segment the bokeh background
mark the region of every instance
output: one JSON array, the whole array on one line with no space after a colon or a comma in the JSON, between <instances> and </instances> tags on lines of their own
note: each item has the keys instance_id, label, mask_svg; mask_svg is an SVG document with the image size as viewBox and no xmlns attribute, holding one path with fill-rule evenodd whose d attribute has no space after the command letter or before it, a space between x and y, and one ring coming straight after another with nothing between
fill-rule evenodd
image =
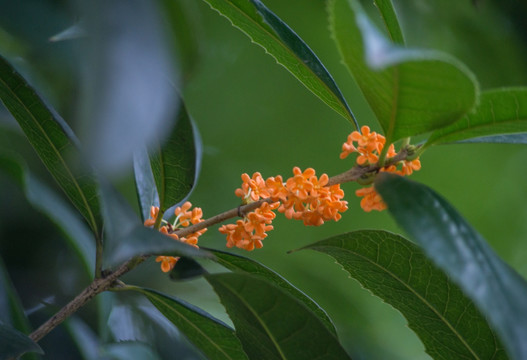
<instances>
[{"instance_id":1,"label":"bokeh background","mask_svg":"<svg viewBox=\"0 0 527 360\"><path fill-rule=\"evenodd\" d=\"M352 160L339 160L340 147L354 127L313 95L260 48L201 0L172 0L178 4L175 19L182 19L178 34L182 73L181 90L189 112L199 128L203 145L203 158L199 181L189 200L208 217L239 205L233 191L240 185L240 173L260 171L264 177L290 174L293 166L316 168L317 173L338 174L352 166ZM309 251L286 252L328 237L357 229L384 229L401 233L387 212L363 213L353 192L359 187L355 184L344 184L349 208L339 223L328 223L319 228L307 227L278 215L262 249L252 252L233 251L257 260L283 275L322 306L334 321L342 343L354 359L428 359L422 345L398 312L364 289L327 256ZM449 200L488 241L498 254L525 277L527 273L527 196L526 175L527 147L523 145L460 144L431 148L422 157L422 170L412 175L412 179L428 185ZM459 0L423 1L395 1L408 45L444 50L459 58L476 74L482 89L527 85L527 5L518 1ZM81 290L89 281L63 234L48 218L31 207L16 184L0 172L0 255L35 327ZM79 21L76 7L71 2L46 0L0 0L0 52L11 60L75 130L82 129L78 115L80 79L78 65L83 38L50 43L49 38ZM266 0L265 4L295 30L315 52L333 75L360 123L381 130L348 71L340 62L336 47L330 37L324 0ZM136 314L148 306L137 297L109 294L108 301L117 304L107 323L96 322L96 304L89 304L76 318L95 331L100 328L116 340L148 340L148 334L155 332L164 344L157 349L162 359L177 353L184 359L200 358L186 343L169 340L178 333L168 325L154 328ZM126 276L126 282L151 287L194 303L227 322L228 318L208 284L201 279L172 283L152 260ZM0 107L0 151L15 152L25 158L31 170L52 187L56 187L16 124L4 109ZM52 332L41 344L51 351L44 359L81 357L65 327ZM113 181L133 206L137 209L131 165L128 170ZM199 240L203 246L225 249L225 238L213 228ZM187 40L197 56L186 59L181 53ZM379 18L370 2L365 2L375 20ZM219 268L204 263L215 272Z\"/></svg>"}]
</instances>

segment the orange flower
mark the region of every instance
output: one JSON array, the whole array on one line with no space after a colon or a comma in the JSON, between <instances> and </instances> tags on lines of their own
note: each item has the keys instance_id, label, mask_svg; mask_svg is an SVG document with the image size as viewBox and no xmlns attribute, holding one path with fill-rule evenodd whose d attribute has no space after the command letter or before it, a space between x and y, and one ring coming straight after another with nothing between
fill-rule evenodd
<instances>
[{"instance_id":1,"label":"orange flower","mask_svg":"<svg viewBox=\"0 0 527 360\"><path fill-rule=\"evenodd\" d=\"M381 211L387 208L386 204L384 202L379 194L375 190L373 186L363 188L356 190L356 196L363 197L360 204L363 210L369 212L373 210Z\"/></svg>"},{"instance_id":2,"label":"orange flower","mask_svg":"<svg viewBox=\"0 0 527 360\"><path fill-rule=\"evenodd\" d=\"M144 223L144 226L152 226L155 224L157 217L159 213L159 207L151 206L150 215L151 218L146 220Z\"/></svg>"},{"instance_id":3,"label":"orange flower","mask_svg":"<svg viewBox=\"0 0 527 360\"><path fill-rule=\"evenodd\" d=\"M166 273L172 270L179 259L179 257L165 256L159 256L156 258L156 262L161 262L161 270Z\"/></svg>"},{"instance_id":4,"label":"orange flower","mask_svg":"<svg viewBox=\"0 0 527 360\"><path fill-rule=\"evenodd\" d=\"M247 173L243 173L241 177L243 182L241 188L235 190L235 195L242 198L243 203L246 204L250 202L258 201L261 198L265 198L270 196L268 191L264 180L259 172L255 172L251 179Z\"/></svg>"},{"instance_id":5,"label":"orange flower","mask_svg":"<svg viewBox=\"0 0 527 360\"><path fill-rule=\"evenodd\" d=\"M163 221L166 225L160 227L159 232L174 239L198 248L198 237L208 230L206 228L199 230L184 237L179 238L175 231L183 227L187 227L191 224L196 224L205 220L202 219L203 214L201 208L195 208L191 210L192 204L187 201L180 207L176 207L174 213L176 218L173 224L167 223L164 219ZM179 259L179 257L167 256L158 256L155 262L161 262L161 268L163 272L167 272L171 271ZM159 213L159 208L155 207L151 207L151 219L145 220L145 226L153 226Z\"/></svg>"}]
</instances>

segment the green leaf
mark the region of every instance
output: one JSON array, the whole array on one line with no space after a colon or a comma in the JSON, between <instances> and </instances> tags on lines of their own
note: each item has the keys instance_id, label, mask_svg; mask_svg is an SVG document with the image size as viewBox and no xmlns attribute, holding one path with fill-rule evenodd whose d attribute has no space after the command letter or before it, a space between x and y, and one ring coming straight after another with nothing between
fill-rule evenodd
<instances>
[{"instance_id":1,"label":"green leaf","mask_svg":"<svg viewBox=\"0 0 527 360\"><path fill-rule=\"evenodd\" d=\"M39 345L34 342L28 337L19 331L4 323L0 322L0 360L5 360L18 357L27 352L35 352L43 355L43 352Z\"/></svg>"},{"instance_id":2,"label":"green leaf","mask_svg":"<svg viewBox=\"0 0 527 360\"><path fill-rule=\"evenodd\" d=\"M277 273L265 266L255 261L248 258L218 250L210 250L215 256L218 263L232 271L242 271L262 278L277 286L301 302L313 312L325 325L330 332L336 337L337 335L335 328L331 320L323 309L315 302L305 294L294 286L288 281Z\"/></svg>"},{"instance_id":3,"label":"green leaf","mask_svg":"<svg viewBox=\"0 0 527 360\"><path fill-rule=\"evenodd\" d=\"M153 205L159 207L159 199L154 178L153 175L149 157L146 149L143 148L138 150L134 153L133 166L134 164L134 177L137 196L142 222L150 218L150 210Z\"/></svg>"},{"instance_id":4,"label":"green leaf","mask_svg":"<svg viewBox=\"0 0 527 360\"><path fill-rule=\"evenodd\" d=\"M297 360L308 359L350 359L334 336L327 328L324 323L301 302L282 289L264 280L260 277L242 273L225 273L205 276L219 296L236 328L236 332L246 352L250 359L293 359Z\"/></svg>"},{"instance_id":5,"label":"green leaf","mask_svg":"<svg viewBox=\"0 0 527 360\"><path fill-rule=\"evenodd\" d=\"M101 355L100 359L105 360L127 360L131 359L138 360L161 360L155 351L147 344L139 342L131 341L126 341L117 343L107 344L101 348Z\"/></svg>"},{"instance_id":6,"label":"green leaf","mask_svg":"<svg viewBox=\"0 0 527 360\"><path fill-rule=\"evenodd\" d=\"M224 359L230 359L235 360L247 358L238 339L230 327L198 308L179 299L173 298L153 290L137 287L128 287L128 289L139 292L146 296L157 309L169 320L204 354L209 358L217 360Z\"/></svg>"},{"instance_id":7,"label":"green leaf","mask_svg":"<svg viewBox=\"0 0 527 360\"><path fill-rule=\"evenodd\" d=\"M446 275L433 264L416 245L402 237L385 231L375 230L362 230L335 236L307 246L301 249L311 249L330 255L354 278L373 293L398 310L407 318L410 327L419 337L425 345L427 353L434 359L507 359L506 355L497 338L490 328L486 320L476 308L470 299L463 295L461 289L451 282Z\"/></svg>"},{"instance_id":8,"label":"green leaf","mask_svg":"<svg viewBox=\"0 0 527 360\"><path fill-rule=\"evenodd\" d=\"M375 5L379 11L385 26L388 31L391 41L394 43L403 45L405 43L404 39L397 17L393 4L391 0L374 0Z\"/></svg>"},{"instance_id":9,"label":"green leaf","mask_svg":"<svg viewBox=\"0 0 527 360\"><path fill-rule=\"evenodd\" d=\"M331 76L319 59L298 35L273 13L259 0L205 0L211 7L230 20L231 24L243 32L255 43L263 47L267 53L274 57L279 64L283 66L306 87L330 107L359 128L355 118L339 89Z\"/></svg>"},{"instance_id":10,"label":"green leaf","mask_svg":"<svg viewBox=\"0 0 527 360\"><path fill-rule=\"evenodd\" d=\"M207 273L206 269L203 267L196 261L190 258L185 257L181 257L170 272L169 274L169 278L174 281L186 280L194 278L202 275Z\"/></svg>"},{"instance_id":11,"label":"green leaf","mask_svg":"<svg viewBox=\"0 0 527 360\"><path fill-rule=\"evenodd\" d=\"M95 243L92 235L82 220L67 203L43 183L33 176L23 163L12 158L4 154L0 154L0 169L4 170L22 189L28 201L37 209L41 211L53 221L66 235L65 239L78 255L82 262L86 271L90 276L94 273L95 263Z\"/></svg>"},{"instance_id":12,"label":"green leaf","mask_svg":"<svg viewBox=\"0 0 527 360\"><path fill-rule=\"evenodd\" d=\"M162 147L158 146L151 154L150 158L152 170L154 177L159 198L160 211L164 212L170 207L178 203L188 196L197 180L200 168L201 160L201 142L197 130L194 126L185 106L181 103L176 123L170 135Z\"/></svg>"},{"instance_id":13,"label":"green leaf","mask_svg":"<svg viewBox=\"0 0 527 360\"><path fill-rule=\"evenodd\" d=\"M204 26L203 21L200 15L199 2L195 1L167 0L161 0L161 4L163 9L163 14L166 18L169 26L172 30L173 44L175 44L182 75L184 81L189 80L197 68L200 62L200 56L204 49Z\"/></svg>"},{"instance_id":14,"label":"green leaf","mask_svg":"<svg viewBox=\"0 0 527 360\"><path fill-rule=\"evenodd\" d=\"M478 86L472 73L462 64L450 56L434 51L407 49L389 42L374 26L367 17L357 1L339 0L331 0L329 4L330 28L344 62L358 84L381 125L388 142L393 142L399 139L424 133L443 127L459 119L474 106L477 98Z\"/></svg>"},{"instance_id":15,"label":"green leaf","mask_svg":"<svg viewBox=\"0 0 527 360\"><path fill-rule=\"evenodd\" d=\"M22 303L8 275L4 264L1 257L0 259L0 324L5 323L25 333L30 333L32 330L29 322L25 314Z\"/></svg>"},{"instance_id":16,"label":"green leaf","mask_svg":"<svg viewBox=\"0 0 527 360\"><path fill-rule=\"evenodd\" d=\"M101 188L104 201L103 206L104 214L107 225L105 231L106 235L104 245L104 265L111 266L117 265L133 257L141 255L166 255L194 257L214 258L211 254L207 252L196 248L180 241L175 240L155 230L144 227L130 206L109 184L103 184Z\"/></svg>"},{"instance_id":17,"label":"green leaf","mask_svg":"<svg viewBox=\"0 0 527 360\"><path fill-rule=\"evenodd\" d=\"M489 321L499 336L510 357L518 360L527 358L527 311L527 283L514 270L501 260L486 242L461 216L448 202L426 186L413 182L392 174L380 173L376 180L375 187L387 204L390 212L397 222L424 250L429 257L458 284L466 295L470 297Z\"/></svg>"},{"instance_id":18,"label":"green leaf","mask_svg":"<svg viewBox=\"0 0 527 360\"><path fill-rule=\"evenodd\" d=\"M102 221L99 202L97 197L98 187L95 177L90 167L84 163L78 149L78 142L68 125L44 101L16 70L8 63L6 59L0 56L0 98L6 107L17 121L44 164L72 202L86 220L96 236L100 237L102 230Z\"/></svg>"},{"instance_id":19,"label":"green leaf","mask_svg":"<svg viewBox=\"0 0 527 360\"><path fill-rule=\"evenodd\" d=\"M64 322L67 330L75 344L79 352L84 360L99 360L100 340L90 327L85 322L75 315L73 315Z\"/></svg>"},{"instance_id":20,"label":"green leaf","mask_svg":"<svg viewBox=\"0 0 527 360\"><path fill-rule=\"evenodd\" d=\"M516 142L519 134L524 140L527 129L527 88L503 88L482 92L478 106L475 110L449 126L440 129L432 133L425 146L447 143L457 142L484 137L488 139L484 142ZM497 138L493 135L501 135ZM509 137L511 134L516 136Z\"/></svg>"},{"instance_id":21,"label":"green leaf","mask_svg":"<svg viewBox=\"0 0 527 360\"><path fill-rule=\"evenodd\" d=\"M160 135L168 131L178 108L177 94L172 83L178 83L163 26L163 20L156 2L147 0L96 0L78 3L82 7L87 37L80 56L85 74L89 75L82 78L80 98L81 140L92 163L104 174L116 176L127 170L133 158L133 152L140 146L147 146Z\"/></svg>"},{"instance_id":22,"label":"green leaf","mask_svg":"<svg viewBox=\"0 0 527 360\"><path fill-rule=\"evenodd\" d=\"M517 134L510 134L496 135L473 138L468 139L459 141L458 143L492 143L523 144L527 144L527 133L519 133Z\"/></svg>"}]
</instances>

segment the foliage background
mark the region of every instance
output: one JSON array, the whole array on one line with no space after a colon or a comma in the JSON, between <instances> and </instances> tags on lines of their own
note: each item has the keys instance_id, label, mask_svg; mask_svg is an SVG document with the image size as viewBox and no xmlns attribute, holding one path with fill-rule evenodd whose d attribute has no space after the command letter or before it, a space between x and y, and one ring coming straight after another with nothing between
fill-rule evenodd
<instances>
[{"instance_id":1,"label":"foliage background","mask_svg":"<svg viewBox=\"0 0 527 360\"><path fill-rule=\"evenodd\" d=\"M208 217L238 205L234 190L240 183L240 173L260 171L264 177L290 173L293 166L308 167L333 175L346 170L352 163L338 159L340 148L352 126L319 101L263 51L201 1L178 0L192 20L188 29L180 35L194 39L200 47L192 72L185 75L184 97L189 111L199 127L204 147L202 168L199 183L190 198ZM327 311L336 324L342 343L354 359L427 359L421 343L406 326L402 316L348 278L330 258L315 252L285 253L290 250L330 236L357 229L385 229L400 232L387 213L363 213L354 194L356 184L345 184L344 189L351 207L339 223L329 223L320 228L308 228L278 216L263 249L246 255L276 270L309 295ZM425 183L447 198L488 241L498 254L521 274L527 277L527 209L524 205L527 194L525 183L527 147L518 145L473 144L431 148L422 158L423 168L412 179ZM419 1L396 2L408 44L448 51L468 65L479 79L482 88L527 84L527 29L521 21L527 13L527 6L515 1ZM0 172L0 254L27 310L38 310L42 301L49 305L29 317L36 327L56 309L79 292L88 282L75 255L49 220L31 208L16 185ZM74 5L65 1L37 0L0 0L0 44L0 48L44 95L75 130L82 128L76 121L80 78L77 64L83 39L49 43L49 38L78 21ZM324 0L268 0L264 3L294 29L319 56L332 74L361 123L380 130L346 69L339 62L337 50L329 35ZM128 275L134 282L188 299L228 321L209 285L203 280L170 283L151 261ZM24 137L4 109L0 109L0 151L15 152L29 160L31 170L55 186ZM44 358L56 358L75 350L66 330L56 329L42 343L48 349L57 348ZM148 338L145 334L124 332L127 322L133 320L123 305L116 310L109 330L119 339ZM200 239L200 245L223 249L225 240L214 228ZM131 170L116 180L124 194L135 204ZM78 315L94 328L98 326L93 316L96 304L91 304ZM171 344L168 354L179 351L190 359L197 356L184 346L176 351ZM117 302L125 296L109 296ZM145 325L142 332L155 331ZM62 345L49 347L45 342Z\"/></svg>"}]
</instances>

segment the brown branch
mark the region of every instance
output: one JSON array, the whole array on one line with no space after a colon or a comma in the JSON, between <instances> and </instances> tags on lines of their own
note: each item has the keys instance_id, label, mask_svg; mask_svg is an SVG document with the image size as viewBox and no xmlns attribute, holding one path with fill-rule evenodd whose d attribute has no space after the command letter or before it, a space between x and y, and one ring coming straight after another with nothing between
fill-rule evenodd
<instances>
[{"instance_id":1,"label":"brown branch","mask_svg":"<svg viewBox=\"0 0 527 360\"><path fill-rule=\"evenodd\" d=\"M113 272L102 277L96 279L86 288L56 314L43 324L29 336L33 341L37 342L79 309L83 306L96 295L111 288L121 276L130 271L149 257L149 255L142 256L133 258L126 262ZM273 202L269 197L258 201L229 210L198 223L185 228L176 230L174 233L182 237L232 218L241 216L258 208L265 202ZM381 167L375 164L366 166L355 166L349 170L341 174L331 177L328 182L327 186L329 186L357 180L366 174L378 172ZM383 167L391 165L403 160L408 156L407 151L403 149L395 157L388 159Z\"/></svg>"},{"instance_id":2,"label":"brown branch","mask_svg":"<svg viewBox=\"0 0 527 360\"><path fill-rule=\"evenodd\" d=\"M183 237L224 221L250 212L260 207L265 202L273 202L269 197L258 201L229 210L188 227L178 229L172 232L180 237ZM328 186L339 184L347 182L356 181L363 176L370 173L376 173L383 167L386 167L406 159L408 155L407 150L403 149L395 156L388 159L382 167L376 164L365 166L360 166L358 165L345 172L330 178L327 185Z\"/></svg>"},{"instance_id":3,"label":"brown branch","mask_svg":"<svg viewBox=\"0 0 527 360\"><path fill-rule=\"evenodd\" d=\"M37 342L79 309L95 296L113 286L115 281L124 274L131 270L142 262L148 257L143 256L131 259L122 265L115 271L104 277L96 278L93 282L71 301L52 317L31 334L29 336L33 341Z\"/></svg>"}]
</instances>

